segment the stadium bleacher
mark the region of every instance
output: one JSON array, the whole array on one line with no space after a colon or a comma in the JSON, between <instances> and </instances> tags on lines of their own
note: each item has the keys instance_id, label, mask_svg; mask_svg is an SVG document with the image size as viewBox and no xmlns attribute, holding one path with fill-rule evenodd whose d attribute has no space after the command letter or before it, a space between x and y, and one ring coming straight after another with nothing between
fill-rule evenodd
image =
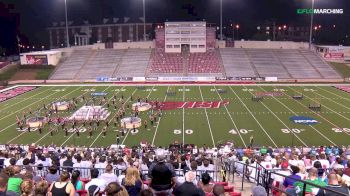
<instances>
[{"instance_id":1,"label":"stadium bleacher","mask_svg":"<svg viewBox=\"0 0 350 196\"><path fill-rule=\"evenodd\" d=\"M127 49L122 59L119 63L117 70L113 73L112 77L121 77L125 76L134 77L144 77L145 75L146 70L150 60L151 53L151 49Z\"/></svg>"},{"instance_id":2,"label":"stadium bleacher","mask_svg":"<svg viewBox=\"0 0 350 196\"><path fill-rule=\"evenodd\" d=\"M183 58L182 54L178 53L165 53L165 49L156 48L152 53L149 71L151 73L183 73Z\"/></svg>"},{"instance_id":3,"label":"stadium bleacher","mask_svg":"<svg viewBox=\"0 0 350 196\"><path fill-rule=\"evenodd\" d=\"M238 77L267 77L272 76L284 79L302 79L306 78L323 79L331 79L340 78L337 72L316 54L308 50L288 49L253 49L231 48L222 48L220 51L224 66L227 76Z\"/></svg>"}]
</instances>

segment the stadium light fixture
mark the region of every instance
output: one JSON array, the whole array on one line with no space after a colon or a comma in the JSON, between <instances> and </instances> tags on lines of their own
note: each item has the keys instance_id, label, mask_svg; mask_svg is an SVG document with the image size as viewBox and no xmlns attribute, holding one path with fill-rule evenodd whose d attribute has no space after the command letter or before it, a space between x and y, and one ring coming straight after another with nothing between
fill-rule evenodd
<instances>
[{"instance_id":1,"label":"stadium light fixture","mask_svg":"<svg viewBox=\"0 0 350 196\"><path fill-rule=\"evenodd\" d=\"M69 40L68 25L68 21L67 6L67 0L64 0L65 4L65 13L66 27L66 37L67 47L70 47Z\"/></svg>"},{"instance_id":2,"label":"stadium light fixture","mask_svg":"<svg viewBox=\"0 0 350 196\"><path fill-rule=\"evenodd\" d=\"M309 50L311 50L312 41L313 25L314 14L313 12L309 15L311 15L310 20L310 26L309 41ZM314 10L314 6L315 0L312 0L312 5L311 9Z\"/></svg>"},{"instance_id":3,"label":"stadium light fixture","mask_svg":"<svg viewBox=\"0 0 350 196\"><path fill-rule=\"evenodd\" d=\"M143 1L143 26L144 30L143 28L144 32L143 35L144 41L146 41L146 13L145 4L145 0L141 0Z\"/></svg>"},{"instance_id":4,"label":"stadium light fixture","mask_svg":"<svg viewBox=\"0 0 350 196\"><path fill-rule=\"evenodd\" d=\"M223 28L223 20L222 22L223 18L222 14L223 8L222 10L222 5L223 1L222 3L223 0L220 0L220 40L223 40L223 30L222 32Z\"/></svg>"}]
</instances>

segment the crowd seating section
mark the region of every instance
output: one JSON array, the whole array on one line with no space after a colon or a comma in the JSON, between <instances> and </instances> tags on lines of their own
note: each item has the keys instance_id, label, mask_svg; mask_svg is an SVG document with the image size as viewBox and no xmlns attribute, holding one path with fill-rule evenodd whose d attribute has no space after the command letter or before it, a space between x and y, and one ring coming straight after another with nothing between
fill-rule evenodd
<instances>
[{"instance_id":1,"label":"crowd seating section","mask_svg":"<svg viewBox=\"0 0 350 196\"><path fill-rule=\"evenodd\" d=\"M184 59L181 53L165 53L165 49L155 49L152 54L149 71L151 73L183 73L183 63Z\"/></svg>"},{"instance_id":2,"label":"crowd seating section","mask_svg":"<svg viewBox=\"0 0 350 196\"><path fill-rule=\"evenodd\" d=\"M221 73L222 71L220 65L220 57L217 55L215 50L209 50L204 53L190 53L189 59L188 70L189 73Z\"/></svg>"},{"instance_id":3,"label":"crowd seating section","mask_svg":"<svg viewBox=\"0 0 350 196\"><path fill-rule=\"evenodd\" d=\"M340 77L337 72L320 57L312 51L299 49L255 49L233 48L221 48L220 53L227 76L236 77L277 77L283 79L339 79Z\"/></svg>"}]
</instances>

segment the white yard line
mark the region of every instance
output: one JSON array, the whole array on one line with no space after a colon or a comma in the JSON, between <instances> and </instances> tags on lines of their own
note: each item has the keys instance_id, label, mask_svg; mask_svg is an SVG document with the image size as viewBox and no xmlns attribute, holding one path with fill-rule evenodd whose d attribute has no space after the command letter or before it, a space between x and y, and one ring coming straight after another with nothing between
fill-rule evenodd
<instances>
[{"instance_id":1,"label":"white yard line","mask_svg":"<svg viewBox=\"0 0 350 196\"><path fill-rule=\"evenodd\" d=\"M73 132L61 145L62 148L63 144L67 143L69 140L75 133ZM109 90L110 86L106 88L101 92L105 92L108 88ZM84 94L88 92L89 91L86 92L83 94L78 97L80 97L84 95ZM79 130L82 126L81 126L77 129ZM103 104L103 105L104 106L106 103ZM113 98L113 95L112 96Z\"/></svg>"},{"instance_id":2,"label":"white yard line","mask_svg":"<svg viewBox=\"0 0 350 196\"><path fill-rule=\"evenodd\" d=\"M78 132L80 128L81 130L81 126L82 128L83 126L82 124L76 131L71 133L71 135L59 146L62 147L68 140L69 142L69 139L75 135L77 130ZM49 131L48 135L50 133Z\"/></svg>"},{"instance_id":3,"label":"white yard line","mask_svg":"<svg viewBox=\"0 0 350 196\"><path fill-rule=\"evenodd\" d=\"M39 95L47 91L52 89L54 87L50 87L52 88L49 88L41 92L37 93L36 93L33 95L29 97L25 98L22 99L24 100L17 102L17 100L15 104L11 104L6 107L2 108L0 111L1 112L5 110L10 107L14 106L23 102L29 99L32 99L32 97ZM23 94L17 96L25 95L27 93L32 92L41 88L36 88L36 89L29 91ZM8 100L5 101L9 101L17 98L15 97L13 98L12 98Z\"/></svg>"},{"instance_id":4,"label":"white yard line","mask_svg":"<svg viewBox=\"0 0 350 196\"><path fill-rule=\"evenodd\" d=\"M182 143L184 146L185 142L185 109L183 106L182 111L182 115L183 113L182 118L183 116L182 121ZM183 102L185 102L185 86L183 86Z\"/></svg>"},{"instance_id":5,"label":"white yard line","mask_svg":"<svg viewBox=\"0 0 350 196\"><path fill-rule=\"evenodd\" d=\"M70 94L82 88L83 87L80 87L76 89L72 91L71 91L63 96L64 97L65 97ZM49 134L46 134L40 138L39 141L40 141L41 140L46 136ZM17 124L15 123L11 125ZM10 140L13 141L13 140L14 139ZM35 143L39 142L38 141L36 142ZM17 136L16 139L18 138ZM80 96L82 96L81 94ZM24 133L26 133L25 131Z\"/></svg>"},{"instance_id":6,"label":"white yard line","mask_svg":"<svg viewBox=\"0 0 350 196\"><path fill-rule=\"evenodd\" d=\"M239 130L230 113L226 105L224 105L225 108L227 113L229 116L231 120L231 121L233 124L235 128L235 129L237 132L244 146L244 147L248 147L247 146L241 135ZM222 97L221 96L217 91L216 85L215 87L214 85L215 90L220 98L221 101L223 101Z\"/></svg>"},{"instance_id":7,"label":"white yard line","mask_svg":"<svg viewBox=\"0 0 350 196\"><path fill-rule=\"evenodd\" d=\"M94 140L94 142L93 140L89 147L91 147L93 144L94 146L94 144L97 140L102 134L102 131L101 131ZM117 114L117 111L116 111L114 116L107 122L110 123ZM106 103L102 104L104 105L112 99L114 95L112 95L111 98L108 99ZM115 95L118 95L121 91L122 90L118 91ZM124 85L123 87L120 89L124 89ZM108 89L107 87L106 91ZM128 101L124 102L127 103L127 102Z\"/></svg>"},{"instance_id":8,"label":"white yard line","mask_svg":"<svg viewBox=\"0 0 350 196\"><path fill-rule=\"evenodd\" d=\"M130 129L125 136L121 144L122 145L123 145L127 137L130 132ZM153 91L154 86L153 86L147 97L147 99L148 99L150 95ZM135 90L132 95L136 92ZM130 95L129 99L131 97ZM160 119L159 118L159 120L160 120Z\"/></svg>"},{"instance_id":9,"label":"white yard line","mask_svg":"<svg viewBox=\"0 0 350 196\"><path fill-rule=\"evenodd\" d=\"M54 92L56 93L50 94L42 98L37 101L32 103L33 104L30 104L25 107L21 108L21 109L11 113L10 115L11 115L24 109L38 102L44 100L42 99L46 99L46 98L51 96L59 92ZM16 124L16 122L6 127L0 131L0 133L4 131L10 127ZM83 87L81 87L75 90L74 91L78 90L79 89Z\"/></svg>"},{"instance_id":10,"label":"white yard line","mask_svg":"<svg viewBox=\"0 0 350 196\"><path fill-rule=\"evenodd\" d=\"M331 101L332 102L345 108L349 110L350 110L350 107L348 107L331 99L320 94L316 92L312 92L326 99L327 100Z\"/></svg>"},{"instance_id":11,"label":"white yard line","mask_svg":"<svg viewBox=\"0 0 350 196\"><path fill-rule=\"evenodd\" d=\"M123 145L125 141L131 130L131 128L127 133L123 139L122 143L120 144ZM151 91L148 95L147 98L147 100L150 95L152 91L153 93L153 90L154 86L153 86ZM137 89L135 89L135 90L132 94L128 99L127 102L129 100L131 96L135 93Z\"/></svg>"},{"instance_id":12,"label":"white yard line","mask_svg":"<svg viewBox=\"0 0 350 196\"><path fill-rule=\"evenodd\" d=\"M302 141L289 127L275 114L270 108L266 106L267 105L263 103L263 101L261 102L264 107L268 110L269 110L269 112L273 114L274 117L282 123L285 127L286 128L291 132L289 133L291 133L298 138L301 143L303 143L304 146L308 146L305 144L306 143ZM253 93L249 91L250 94L253 95Z\"/></svg>"},{"instance_id":13,"label":"white yard line","mask_svg":"<svg viewBox=\"0 0 350 196\"><path fill-rule=\"evenodd\" d=\"M27 132L25 131L22 132L22 133L13 138L6 143L9 144L13 141L20 137L21 136Z\"/></svg>"},{"instance_id":14,"label":"white yard line","mask_svg":"<svg viewBox=\"0 0 350 196\"><path fill-rule=\"evenodd\" d=\"M163 113L159 119L158 124L157 124L155 132L152 140L152 144L151 144L153 147L155 139L158 131L158 129L160 122L161 119L164 114ZM167 94L170 86L169 87L168 85L167 90L165 94L165 96L163 102L165 102L167 98Z\"/></svg>"},{"instance_id":15,"label":"white yard line","mask_svg":"<svg viewBox=\"0 0 350 196\"><path fill-rule=\"evenodd\" d=\"M320 117L329 123L337 128L341 128L335 124L319 114L313 111L312 112ZM339 115L347 119L346 117L333 110L328 107L323 105L323 107L324 107L330 110L334 113ZM301 104L303 107L307 108L307 107L299 102L297 103ZM344 133L348 135L350 135L350 133L342 131ZM304 96L310 100L312 100L312 99L305 95ZM294 89L290 88L291 87L287 87L289 88L294 91Z\"/></svg>"},{"instance_id":16,"label":"white yard line","mask_svg":"<svg viewBox=\"0 0 350 196\"><path fill-rule=\"evenodd\" d=\"M247 106L236 93L231 87L229 87L231 90L243 105L249 113L254 119L262 130L263 130L266 135L271 141L275 146L276 148L277 146L277 144L275 142L267 132L265 129L261 124L252 113L251 111Z\"/></svg>"},{"instance_id":17,"label":"white yard line","mask_svg":"<svg viewBox=\"0 0 350 196\"><path fill-rule=\"evenodd\" d=\"M341 99L345 100L350 101L350 99L342 96L333 92L327 90L320 87L316 87L318 86L315 87L323 91L327 92L336 96L340 98ZM346 92L339 90L341 89L333 88L336 89L341 92L346 93ZM348 92L347 94L349 94ZM330 99L329 97L328 99Z\"/></svg>"},{"instance_id":18,"label":"white yard line","mask_svg":"<svg viewBox=\"0 0 350 196\"><path fill-rule=\"evenodd\" d=\"M326 136L313 126L311 125L308 126L310 127L319 134L325 139L327 140L334 145L336 144ZM273 95L273 98L281 104L296 116L298 116L298 114L291 109L275 97ZM264 91L265 93L266 91L262 88L260 86L260 89ZM293 99L295 102L299 102L297 100ZM292 133L297 137L298 137L294 132ZM288 96L287 94L283 92L284 95Z\"/></svg>"},{"instance_id":19,"label":"white yard line","mask_svg":"<svg viewBox=\"0 0 350 196\"><path fill-rule=\"evenodd\" d=\"M0 118L0 120L4 119L16 113L17 112L22 110L34 104L43 100L44 99L45 99L50 96L54 94L58 93L57 91L56 93L50 94L49 94L46 96L42 98L41 98L37 101L33 102L30 104L24 107L23 107L19 110L13 112L8 115L4 116L5 117ZM37 95L41 94L45 92L47 91L45 91L43 92L37 94ZM17 105L18 103L14 104L15 105L11 104L11 106Z\"/></svg>"},{"instance_id":20,"label":"white yard line","mask_svg":"<svg viewBox=\"0 0 350 196\"><path fill-rule=\"evenodd\" d=\"M205 113L207 120L210 132L211 137L213 144L214 149L215 147L215 143L212 131L211 126L207 112L207 110L205 107ZM203 94L202 93L201 88L199 85L199 89L202 101L204 102Z\"/></svg>"}]
</instances>

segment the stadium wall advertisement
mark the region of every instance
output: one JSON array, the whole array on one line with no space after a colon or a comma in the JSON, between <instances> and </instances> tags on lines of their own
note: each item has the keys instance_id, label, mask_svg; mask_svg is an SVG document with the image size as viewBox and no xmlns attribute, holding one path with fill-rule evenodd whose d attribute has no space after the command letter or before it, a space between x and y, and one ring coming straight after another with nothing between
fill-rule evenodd
<instances>
[{"instance_id":1,"label":"stadium wall advertisement","mask_svg":"<svg viewBox=\"0 0 350 196\"><path fill-rule=\"evenodd\" d=\"M47 55L26 55L26 61L28 65L48 65L48 60Z\"/></svg>"}]
</instances>

